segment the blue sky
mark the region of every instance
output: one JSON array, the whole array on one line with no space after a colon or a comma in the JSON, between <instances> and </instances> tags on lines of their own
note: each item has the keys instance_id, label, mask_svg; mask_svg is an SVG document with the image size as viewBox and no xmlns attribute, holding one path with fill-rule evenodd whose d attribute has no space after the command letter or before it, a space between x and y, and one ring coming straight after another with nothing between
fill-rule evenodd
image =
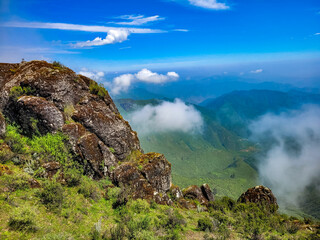
<instances>
[{"instance_id":1,"label":"blue sky","mask_svg":"<svg viewBox=\"0 0 320 240\"><path fill-rule=\"evenodd\" d=\"M239 74L267 74L265 69L275 68L278 75L287 77L305 74L311 78L319 77L320 41L320 2L316 0L200 0L125 0L109 1L39 0L1 0L0 37L0 62L16 62L24 58L28 60L36 59L57 60L76 70L84 68L94 71L115 72L137 71L146 68L155 70L162 69L177 71L176 69L191 68L199 69L204 68L220 69L220 73L233 72ZM305 66L309 70L304 73Z\"/></svg>"}]
</instances>

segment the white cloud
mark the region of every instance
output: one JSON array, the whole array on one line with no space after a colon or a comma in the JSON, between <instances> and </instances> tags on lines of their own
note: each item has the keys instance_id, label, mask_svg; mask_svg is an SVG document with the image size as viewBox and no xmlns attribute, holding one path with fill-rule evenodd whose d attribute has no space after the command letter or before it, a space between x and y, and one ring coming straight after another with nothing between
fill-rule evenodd
<instances>
[{"instance_id":1,"label":"white cloud","mask_svg":"<svg viewBox=\"0 0 320 240\"><path fill-rule=\"evenodd\" d=\"M187 29L175 29L172 31L181 32L189 32L189 30Z\"/></svg>"},{"instance_id":2,"label":"white cloud","mask_svg":"<svg viewBox=\"0 0 320 240\"><path fill-rule=\"evenodd\" d=\"M76 31L92 32L109 33L110 30L122 30L127 31L130 33L142 34L151 33L162 33L167 31L157 29L141 28L112 27L106 26L84 25L73 24L63 23L56 23L34 22L4 22L6 23L1 23L0 26L6 27L25 28L49 29L69 30Z\"/></svg>"},{"instance_id":3,"label":"white cloud","mask_svg":"<svg viewBox=\"0 0 320 240\"><path fill-rule=\"evenodd\" d=\"M145 68L138 72L135 76L139 81L151 83L164 83L170 81L174 81L178 79L179 77L179 75L177 73L173 72L169 72L165 75L152 72L149 70Z\"/></svg>"},{"instance_id":4,"label":"white cloud","mask_svg":"<svg viewBox=\"0 0 320 240\"><path fill-rule=\"evenodd\" d=\"M299 197L303 197L303 191L318 178L319 180L320 164L320 110L319 106L304 106L302 109L276 115L272 114L266 114L250 125L250 129L253 134L252 139L261 142L268 142L272 143L266 154L260 157L259 174L263 183L270 187L282 203L298 203Z\"/></svg>"},{"instance_id":5,"label":"white cloud","mask_svg":"<svg viewBox=\"0 0 320 240\"><path fill-rule=\"evenodd\" d=\"M254 70L250 71L250 73L259 74L257 73L262 73L263 71L263 69L256 69L258 70Z\"/></svg>"},{"instance_id":6,"label":"white cloud","mask_svg":"<svg viewBox=\"0 0 320 240\"><path fill-rule=\"evenodd\" d=\"M96 81L98 81L102 80L105 75L104 72L91 72L84 68L79 72L77 73L92 79Z\"/></svg>"},{"instance_id":7,"label":"white cloud","mask_svg":"<svg viewBox=\"0 0 320 240\"><path fill-rule=\"evenodd\" d=\"M200 7L209 9L220 10L225 10L231 8L228 6L224 3L218 3L217 0L189 0L190 4Z\"/></svg>"},{"instance_id":8,"label":"white cloud","mask_svg":"<svg viewBox=\"0 0 320 240\"><path fill-rule=\"evenodd\" d=\"M124 74L114 78L114 79L110 87L111 87L111 92L116 95L120 93L121 92L126 92L134 80L135 78L133 74Z\"/></svg>"},{"instance_id":9,"label":"white cloud","mask_svg":"<svg viewBox=\"0 0 320 240\"><path fill-rule=\"evenodd\" d=\"M121 22L112 22L112 23L120 25L135 25L137 26L142 25L147 23L152 22L163 20L165 19L158 16L160 15L151 16L149 17L145 17L144 15L124 15L117 18L129 21Z\"/></svg>"},{"instance_id":10,"label":"white cloud","mask_svg":"<svg viewBox=\"0 0 320 240\"><path fill-rule=\"evenodd\" d=\"M165 101L155 106L149 105L145 106L141 109L136 111L130 115L129 120L132 125L134 129L138 130L139 134L157 133L159 132L178 131L188 133L194 133L202 131L203 124L203 120L200 112L196 110L193 106L187 105L179 99L175 99L174 103Z\"/></svg>"},{"instance_id":11,"label":"white cloud","mask_svg":"<svg viewBox=\"0 0 320 240\"><path fill-rule=\"evenodd\" d=\"M317 35L315 36L320 35L320 33L316 33L313 35Z\"/></svg>"},{"instance_id":12,"label":"white cloud","mask_svg":"<svg viewBox=\"0 0 320 240\"><path fill-rule=\"evenodd\" d=\"M98 46L105 45L109 44L120 43L128 39L129 33L130 35L129 31L125 30L109 30L108 33L108 35L103 39L99 37L98 37L91 41L90 40L83 42L79 42L73 45L75 47L83 47Z\"/></svg>"},{"instance_id":13,"label":"white cloud","mask_svg":"<svg viewBox=\"0 0 320 240\"><path fill-rule=\"evenodd\" d=\"M137 82L143 82L157 84L161 84L166 82L175 81L179 79L179 75L175 72L169 72L165 75L156 73L145 68L135 74L124 74L114 78L112 82L106 83L106 84L112 93L116 95L120 93L121 92L126 92L132 84L132 83Z\"/></svg>"}]
</instances>

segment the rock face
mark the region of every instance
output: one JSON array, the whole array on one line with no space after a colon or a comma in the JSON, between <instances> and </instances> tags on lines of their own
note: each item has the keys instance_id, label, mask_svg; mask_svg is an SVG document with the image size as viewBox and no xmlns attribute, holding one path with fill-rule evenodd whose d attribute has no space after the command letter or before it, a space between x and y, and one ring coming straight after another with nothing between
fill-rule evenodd
<instances>
[{"instance_id":1,"label":"rock face","mask_svg":"<svg viewBox=\"0 0 320 240\"><path fill-rule=\"evenodd\" d=\"M202 192L205 198L209 201L214 201L214 197L213 193L210 188L208 184L203 184L201 187Z\"/></svg>"},{"instance_id":2,"label":"rock face","mask_svg":"<svg viewBox=\"0 0 320 240\"><path fill-rule=\"evenodd\" d=\"M239 197L238 202L243 203L255 203L259 205L260 206L266 207L269 211L273 212L277 210L278 208L277 200L270 189L266 187L262 186L255 186L257 187L250 188L244 193Z\"/></svg>"},{"instance_id":3,"label":"rock face","mask_svg":"<svg viewBox=\"0 0 320 240\"><path fill-rule=\"evenodd\" d=\"M64 124L64 119L63 115L56 106L52 103L43 98L39 97L25 96L21 96L17 101L15 105L16 112L14 114L10 114L12 117L23 129L32 134L33 131L38 130L41 134L45 134L50 132L54 132L61 129Z\"/></svg>"},{"instance_id":4,"label":"rock face","mask_svg":"<svg viewBox=\"0 0 320 240\"><path fill-rule=\"evenodd\" d=\"M1 113L0 111L0 137L3 137L5 133L6 129L6 125L5 120L2 114Z\"/></svg>"},{"instance_id":5,"label":"rock face","mask_svg":"<svg viewBox=\"0 0 320 240\"><path fill-rule=\"evenodd\" d=\"M85 174L95 179L100 179L108 175L116 186L125 187L133 198L154 199L157 203L172 204L171 200L167 194L171 186L171 165L162 154L151 153L143 154L137 135L131 128L128 122L124 120L106 90L89 78L77 74L64 66L51 64L44 61L32 61L19 64L0 64L0 110L9 120L18 123L27 135L35 134L45 134L60 131L67 135L70 148L73 156L83 167ZM42 166L45 170L49 179L63 168L56 162L46 162ZM5 128L5 118L0 114L0 136L4 134ZM134 153L139 153L133 157Z\"/></svg>"}]
</instances>

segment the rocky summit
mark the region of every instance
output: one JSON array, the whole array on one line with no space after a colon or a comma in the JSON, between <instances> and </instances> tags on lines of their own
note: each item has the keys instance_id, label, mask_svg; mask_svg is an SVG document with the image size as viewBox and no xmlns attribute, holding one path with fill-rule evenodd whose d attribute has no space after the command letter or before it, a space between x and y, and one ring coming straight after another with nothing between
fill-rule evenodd
<instances>
[{"instance_id":1,"label":"rocky summit","mask_svg":"<svg viewBox=\"0 0 320 240\"><path fill-rule=\"evenodd\" d=\"M182 201L183 193L177 186L172 188L171 175L171 165L163 154L151 153L144 154L141 148L137 134L123 118L106 90L92 79L77 74L70 69L58 63L53 64L43 61L32 61L19 64L0 64L0 112L0 136L5 135L5 119L20 126L25 136L31 136L36 133L42 135L49 133L61 132L67 136L67 143L74 159L82 165L84 173L94 179L109 177L115 185L124 187L132 198L154 199L157 203L172 204L172 195L176 195L175 199L179 198L183 206L188 200ZM208 184L201 187L192 186L184 191L186 198L199 200L202 205L214 200L213 195ZM46 172L44 175L51 178L61 169L58 162L50 162L41 163Z\"/></svg>"}]
</instances>

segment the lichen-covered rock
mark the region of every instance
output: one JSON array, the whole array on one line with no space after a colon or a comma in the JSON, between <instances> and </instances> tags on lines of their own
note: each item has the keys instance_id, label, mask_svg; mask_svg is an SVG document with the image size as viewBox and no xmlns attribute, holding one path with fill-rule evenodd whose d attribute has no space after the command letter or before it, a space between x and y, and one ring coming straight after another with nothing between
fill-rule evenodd
<instances>
[{"instance_id":1,"label":"lichen-covered rock","mask_svg":"<svg viewBox=\"0 0 320 240\"><path fill-rule=\"evenodd\" d=\"M193 185L188 187L184 189L183 189L182 193L183 193L184 198L188 199L195 200L199 201L200 204L206 204L208 201L203 194L203 193L200 187L196 186L197 185Z\"/></svg>"},{"instance_id":2,"label":"lichen-covered rock","mask_svg":"<svg viewBox=\"0 0 320 240\"><path fill-rule=\"evenodd\" d=\"M106 176L110 167L116 165L116 159L109 149L100 141L96 135L92 134L86 134L79 139L78 145L82 155L82 158L87 161L93 171L94 175L91 176L94 178L101 178L104 176ZM92 174L87 174L90 175Z\"/></svg>"},{"instance_id":3,"label":"lichen-covered rock","mask_svg":"<svg viewBox=\"0 0 320 240\"><path fill-rule=\"evenodd\" d=\"M117 161L116 157L112 154L111 150L94 134L87 131L81 124L77 123L71 123L63 126L62 130L69 138L69 142L72 148L74 154L79 157L78 161L81 161L84 167L85 174L92 177L96 179L101 178L108 175L109 176L111 172L111 168L117 165Z\"/></svg>"},{"instance_id":4,"label":"lichen-covered rock","mask_svg":"<svg viewBox=\"0 0 320 240\"><path fill-rule=\"evenodd\" d=\"M0 137L3 137L5 135L6 129L6 123L4 118L1 112L0 113Z\"/></svg>"},{"instance_id":5,"label":"lichen-covered rock","mask_svg":"<svg viewBox=\"0 0 320 240\"><path fill-rule=\"evenodd\" d=\"M201 187L202 192L205 198L209 201L214 201L214 196L212 191L211 190L210 186L207 184L203 184Z\"/></svg>"},{"instance_id":6,"label":"lichen-covered rock","mask_svg":"<svg viewBox=\"0 0 320 240\"><path fill-rule=\"evenodd\" d=\"M64 119L63 115L56 106L52 103L43 98L39 97L25 96L21 96L18 100L15 105L16 111L12 114L9 113L12 118L23 128L26 132L31 133L37 130L42 134L45 134L49 132L54 132L58 130L61 130L64 123Z\"/></svg>"},{"instance_id":7,"label":"lichen-covered rock","mask_svg":"<svg viewBox=\"0 0 320 240\"><path fill-rule=\"evenodd\" d=\"M169 192L170 196L171 194L172 200L178 200L182 198L183 198L183 194L181 190L178 186L174 185L173 184L170 188Z\"/></svg>"},{"instance_id":8,"label":"lichen-covered rock","mask_svg":"<svg viewBox=\"0 0 320 240\"><path fill-rule=\"evenodd\" d=\"M48 163L44 163L42 166L45 170L46 174L45 172L45 177L50 178L51 178L57 173L61 166L59 162L46 162Z\"/></svg>"},{"instance_id":9,"label":"lichen-covered rock","mask_svg":"<svg viewBox=\"0 0 320 240\"><path fill-rule=\"evenodd\" d=\"M239 197L238 202L243 203L255 203L266 208L272 212L275 212L278 208L277 200L270 189L266 187L259 185L261 186L256 186L252 188L250 188L244 193Z\"/></svg>"},{"instance_id":10,"label":"lichen-covered rock","mask_svg":"<svg viewBox=\"0 0 320 240\"><path fill-rule=\"evenodd\" d=\"M171 165L164 156L163 154L155 153L149 153L142 156L147 159L149 159L147 161L141 170L143 174L150 183L155 190L161 193L167 192L170 189L171 185Z\"/></svg>"},{"instance_id":11,"label":"lichen-covered rock","mask_svg":"<svg viewBox=\"0 0 320 240\"><path fill-rule=\"evenodd\" d=\"M105 102L95 97L91 97L85 98L76 106L75 111L72 117L75 121L79 122L83 125L90 131L97 135L102 142L106 145L113 148L115 152L114 153L118 159L123 160L129 155L132 150L140 150L140 145L139 140L136 133L132 131L130 125L125 121L123 119L120 114L113 113L110 109L107 108Z\"/></svg>"},{"instance_id":12,"label":"lichen-covered rock","mask_svg":"<svg viewBox=\"0 0 320 240\"><path fill-rule=\"evenodd\" d=\"M153 199L154 194L155 192L151 185L148 182L144 177L136 166L132 163L123 163L115 169L112 173L112 179L113 183L117 186L123 186L129 189L129 193L132 197L134 199L142 198L143 199Z\"/></svg>"}]
</instances>

